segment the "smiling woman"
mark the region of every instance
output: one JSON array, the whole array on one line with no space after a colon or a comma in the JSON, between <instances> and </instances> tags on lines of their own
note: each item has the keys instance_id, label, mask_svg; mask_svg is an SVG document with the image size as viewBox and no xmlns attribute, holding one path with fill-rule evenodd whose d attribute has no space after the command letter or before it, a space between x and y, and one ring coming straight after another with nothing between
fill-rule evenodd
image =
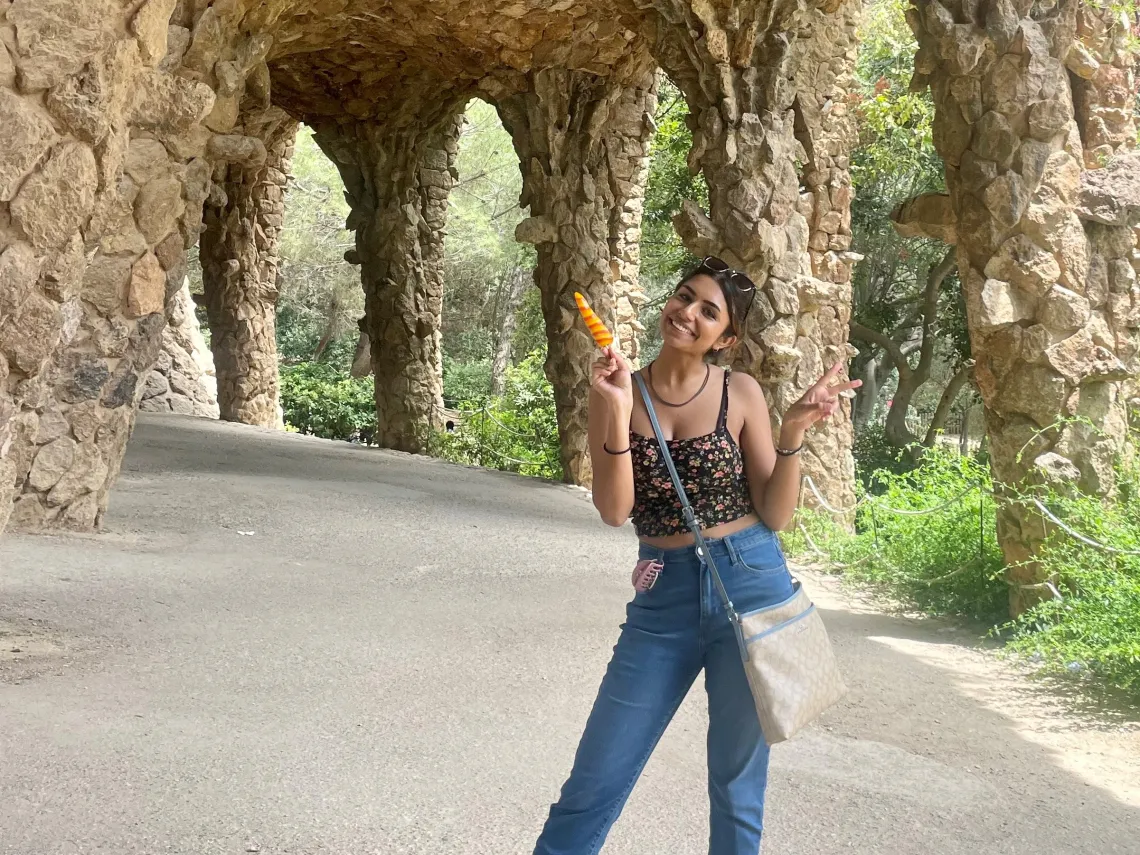
<instances>
[{"instance_id":1,"label":"smiling woman","mask_svg":"<svg viewBox=\"0 0 1140 855\"><path fill-rule=\"evenodd\" d=\"M633 602L559 802L553 806L536 853L585 851L605 836L656 741L699 672L706 669L711 724L708 761L712 802L710 852L756 852L760 845L768 755L729 615L710 592L707 560L715 560L728 597L742 613L771 607L793 596L793 584L774 532L788 525L797 501L800 453L806 430L837 411L839 394L860 384L837 380L843 363L837 363L785 412L778 445L773 440L766 400L755 378L710 364L735 346L756 294L753 282L717 257L707 257L681 281L661 311L661 354L644 369L637 396L628 362L614 346L606 347L593 367L589 411L589 437L594 466L593 502L606 523L618 527L632 517L640 542ZM666 463L664 450L674 462L710 553L700 558ZM666 450L656 440L649 405L657 412Z\"/></svg>"}]
</instances>

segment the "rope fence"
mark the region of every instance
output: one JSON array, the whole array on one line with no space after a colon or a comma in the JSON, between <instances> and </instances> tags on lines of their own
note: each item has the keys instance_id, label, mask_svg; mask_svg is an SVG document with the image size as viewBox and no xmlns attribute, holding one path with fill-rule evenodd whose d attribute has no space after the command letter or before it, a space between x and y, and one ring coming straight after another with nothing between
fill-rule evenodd
<instances>
[{"instance_id":1,"label":"rope fence","mask_svg":"<svg viewBox=\"0 0 1140 855\"><path fill-rule=\"evenodd\" d=\"M865 495L847 509L837 509L824 498L811 476L804 474L803 480L821 509L834 515L845 516L854 512L865 504L869 504L874 550L854 562L844 564L835 561L813 538L801 520L797 527L810 551L825 559L832 569L841 570L857 566L881 555L876 511L901 516L923 516L944 511L963 502L970 495L979 492L979 556L984 555L986 522L984 497L988 495L997 502L997 497L990 491L985 490L980 482L974 483L957 495L931 508L915 509L894 508L879 501L870 495ZM1106 544L1078 531L1058 517L1039 498L1029 500L1039 513L1066 535L1088 546L1110 554L1130 556L1140 554L1140 549L1124 549ZM1007 584L1026 590L1047 590L1054 599L1063 601L1064 597L1054 583L1048 580L1037 583L1020 583L1007 580ZM938 584L960 575L970 569L968 564L949 573L932 579L909 577L910 582L932 585Z\"/></svg>"},{"instance_id":2,"label":"rope fence","mask_svg":"<svg viewBox=\"0 0 1140 855\"><path fill-rule=\"evenodd\" d=\"M469 410L453 410L436 406L435 410L446 419L460 419L477 423L478 427L475 433L478 441L474 454L481 459L488 454L502 461L519 465L540 467L546 464L544 460L527 460L511 456L490 445L487 441L487 422L492 423L501 431L511 436L540 443L542 438L532 434L522 433L506 425L492 414L488 406L485 404L477 409Z\"/></svg>"}]
</instances>

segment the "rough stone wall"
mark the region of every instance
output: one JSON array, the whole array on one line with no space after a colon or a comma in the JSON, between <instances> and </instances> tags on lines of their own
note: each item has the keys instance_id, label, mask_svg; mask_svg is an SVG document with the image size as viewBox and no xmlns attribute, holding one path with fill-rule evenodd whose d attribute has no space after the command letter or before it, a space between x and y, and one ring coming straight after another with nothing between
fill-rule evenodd
<instances>
[{"instance_id":1,"label":"rough stone wall","mask_svg":"<svg viewBox=\"0 0 1140 855\"><path fill-rule=\"evenodd\" d=\"M931 85L936 107L935 144L946 164L947 185L957 224L958 265L965 289L977 384L984 402L995 479L999 485L1024 486L1038 481L1077 482L1088 491L1106 496L1112 490L1111 462L1123 436L1126 421L1120 380L1135 370L1134 345L1140 295L1130 263L1132 236L1125 228L1084 227L1078 213L1082 166L1098 162L1102 136L1098 126L1084 142L1074 115L1074 94L1067 69L1086 67L1087 49L1077 41L1079 3L1019 5L1003 0L981 4L924 0L907 15L921 47L916 58L916 85ZM1021 504L1004 502L998 513L998 535L1010 572L1012 610L1017 613L1046 593L1031 557L1047 531L1040 517ZM1106 102L1102 101L1085 116L1102 121ZM1083 422L1057 425L1066 416Z\"/></svg>"},{"instance_id":2,"label":"rough stone wall","mask_svg":"<svg viewBox=\"0 0 1140 855\"><path fill-rule=\"evenodd\" d=\"M687 202L675 224L688 249L699 258L714 253L748 274L759 287L738 354L738 366L756 377L765 389L774 423L826 364L847 357L850 265L854 259L839 248L848 229L845 151L850 141L842 114L834 114L842 99L859 4L827 3L821 15L792 2L719 6L670 0L642 0L637 5L656 15L647 21L656 59L687 96L694 142L689 167L704 172L710 191L709 212ZM804 464L835 506L851 503L850 408L845 403L842 417L809 433ZM806 195L802 199L797 163L811 162ZM808 250L814 233L816 244L824 249Z\"/></svg>"},{"instance_id":3,"label":"rough stone wall","mask_svg":"<svg viewBox=\"0 0 1140 855\"><path fill-rule=\"evenodd\" d=\"M632 81L551 68L526 75L525 90L509 92L496 85L490 93L514 142L523 175L522 206L529 206L531 217L520 224L515 237L536 246L538 258L534 279L541 292L548 342L545 372L555 390L564 478L571 483L588 484L592 481L587 432L589 373L598 349L579 319L572 293L579 290L616 334L626 355L637 360L637 310L646 298L638 282L639 238L656 92L656 76L648 60L634 71Z\"/></svg>"},{"instance_id":4,"label":"rough stone wall","mask_svg":"<svg viewBox=\"0 0 1140 855\"><path fill-rule=\"evenodd\" d=\"M277 109L271 108L243 118L239 133L215 136L207 147L214 163L213 187L206 205L200 253L207 312L218 382L218 401L221 419L270 428L282 428L278 397L278 367L275 322L279 234L284 222L284 197L298 123Z\"/></svg>"},{"instance_id":5,"label":"rough stone wall","mask_svg":"<svg viewBox=\"0 0 1140 855\"><path fill-rule=\"evenodd\" d=\"M377 406L376 440L381 446L414 453L426 452L429 429L442 424L442 370L441 325L443 290L443 255L448 195L457 174L455 163L465 98L453 95L423 109L413 122L394 115L389 122L331 123L317 127L315 139L341 172L352 211L346 227L356 230L356 249L346 254L348 261L360 264L365 297L365 325L370 344Z\"/></svg>"},{"instance_id":6,"label":"rough stone wall","mask_svg":"<svg viewBox=\"0 0 1140 855\"><path fill-rule=\"evenodd\" d=\"M51 525L90 528L105 507L108 488L118 471L142 383L157 355L170 282L181 284L185 245L179 218L209 174L188 151L167 145L210 113L214 97L208 86L169 74L167 24L174 0L150 0L125 6L115 0L16 0L0 8L0 126L5 127L5 144L0 150L0 440L0 516L12 507L11 525L25 530Z\"/></svg>"},{"instance_id":7,"label":"rough stone wall","mask_svg":"<svg viewBox=\"0 0 1140 855\"><path fill-rule=\"evenodd\" d=\"M1128 43L1131 21L1122 21L1119 13L1083 4L1077 8L1077 41L1066 58L1073 93L1074 111L1083 144L1085 168L1092 169L1103 167L1119 148L1135 146L1137 136L1135 101L1136 91L1135 70L1136 58Z\"/></svg>"},{"instance_id":8,"label":"rough stone wall","mask_svg":"<svg viewBox=\"0 0 1140 855\"><path fill-rule=\"evenodd\" d=\"M812 277L797 282L797 326L795 347L803 356L794 376L793 389L802 392L834 362L855 354L847 342L852 308L852 267L861 257L851 251L851 208L854 192L851 184L849 154L859 134L854 116L848 112L846 95L854 87L853 72L858 50L857 33L863 5L857 0L850 0L832 11L815 10L802 28L797 42L804 54L795 63L797 135L805 153L799 211L809 222L808 251ZM803 455L803 471L813 479L833 507L848 509L855 504L852 405L845 402L830 420L815 428ZM805 491L804 502L815 505L813 494Z\"/></svg>"},{"instance_id":9,"label":"rough stone wall","mask_svg":"<svg viewBox=\"0 0 1140 855\"><path fill-rule=\"evenodd\" d=\"M159 413L172 413L218 419L217 384L212 354L201 332L187 280L167 304L167 325L162 334L162 344L154 368L147 377L139 407L141 411Z\"/></svg>"},{"instance_id":10,"label":"rough stone wall","mask_svg":"<svg viewBox=\"0 0 1140 855\"><path fill-rule=\"evenodd\" d=\"M272 42L257 25L239 25L246 11L240 1L142 0L125 4L119 0L15 0L0 5L0 120L7 133L0 155L0 469L0 516L11 510L10 524L29 531L47 526L92 527L105 509L148 374L159 356L168 301L183 284L187 250L197 239L218 145L247 144L231 138L244 100L268 108L269 76L265 59Z\"/></svg>"}]
</instances>

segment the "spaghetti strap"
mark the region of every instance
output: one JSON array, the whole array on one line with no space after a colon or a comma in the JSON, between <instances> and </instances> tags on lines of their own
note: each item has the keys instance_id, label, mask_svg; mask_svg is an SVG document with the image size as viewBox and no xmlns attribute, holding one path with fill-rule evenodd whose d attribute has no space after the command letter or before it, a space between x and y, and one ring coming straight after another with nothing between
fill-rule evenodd
<instances>
[{"instance_id":1,"label":"spaghetti strap","mask_svg":"<svg viewBox=\"0 0 1140 855\"><path fill-rule=\"evenodd\" d=\"M731 368L725 368L724 383L722 399L716 430L718 432L726 428L728 407L729 384L731 373Z\"/></svg>"}]
</instances>

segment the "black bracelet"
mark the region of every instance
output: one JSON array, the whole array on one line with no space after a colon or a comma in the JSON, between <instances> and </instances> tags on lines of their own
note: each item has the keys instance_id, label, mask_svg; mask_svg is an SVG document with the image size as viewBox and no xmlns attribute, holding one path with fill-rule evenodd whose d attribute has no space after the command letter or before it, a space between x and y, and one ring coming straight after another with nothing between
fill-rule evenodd
<instances>
[{"instance_id":1,"label":"black bracelet","mask_svg":"<svg viewBox=\"0 0 1140 855\"><path fill-rule=\"evenodd\" d=\"M775 450L778 455L785 457L791 457L800 453L803 447L803 443L800 446L794 449L783 449L776 446Z\"/></svg>"},{"instance_id":2,"label":"black bracelet","mask_svg":"<svg viewBox=\"0 0 1140 855\"><path fill-rule=\"evenodd\" d=\"M629 453L632 447L628 447L624 450L620 451L613 451L609 449L605 442L603 444L603 448L608 454L617 456L624 454Z\"/></svg>"}]
</instances>

